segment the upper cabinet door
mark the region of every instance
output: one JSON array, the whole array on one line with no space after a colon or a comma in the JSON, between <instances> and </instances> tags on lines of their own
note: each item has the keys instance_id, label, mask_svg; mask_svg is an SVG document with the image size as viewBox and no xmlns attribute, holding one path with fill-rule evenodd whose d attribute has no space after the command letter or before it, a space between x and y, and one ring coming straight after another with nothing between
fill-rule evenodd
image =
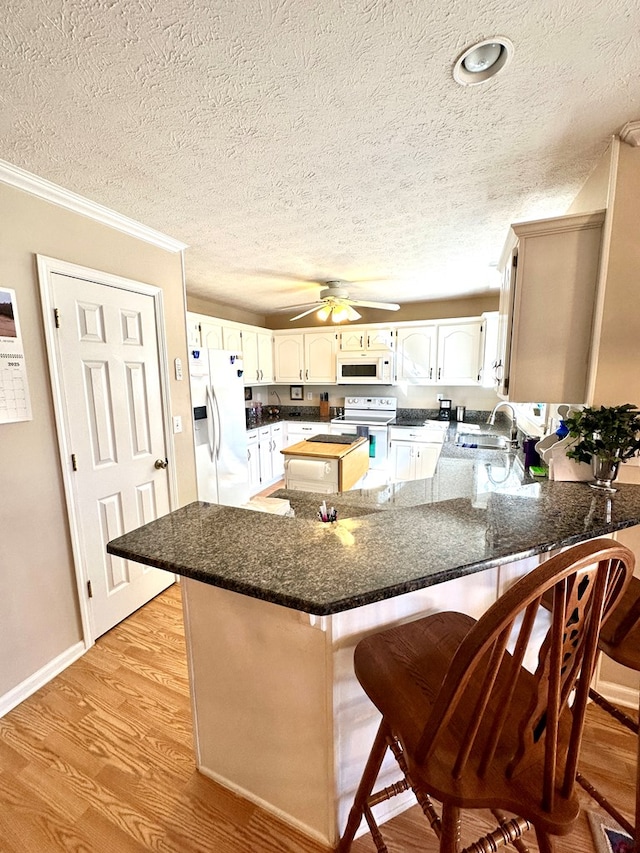
<instances>
[{"instance_id":1,"label":"upper cabinet door","mask_svg":"<svg viewBox=\"0 0 640 853\"><path fill-rule=\"evenodd\" d=\"M428 326L399 329L397 336L397 352L396 361L397 379L409 381L415 384L427 384L436 382L436 369L437 326Z\"/></svg>"},{"instance_id":2,"label":"upper cabinet door","mask_svg":"<svg viewBox=\"0 0 640 853\"><path fill-rule=\"evenodd\" d=\"M260 377L260 381L264 383L269 383L273 382L274 374L273 344L273 335L269 332L257 332L257 339L258 363Z\"/></svg>"},{"instance_id":3,"label":"upper cabinet door","mask_svg":"<svg viewBox=\"0 0 640 853\"><path fill-rule=\"evenodd\" d=\"M242 348L244 372L243 376L245 385L254 385L260 382L260 374L257 333L247 330L242 330Z\"/></svg>"},{"instance_id":4,"label":"upper cabinet door","mask_svg":"<svg viewBox=\"0 0 640 853\"><path fill-rule=\"evenodd\" d=\"M223 332L222 325L203 318L200 323L202 347L209 349L223 349Z\"/></svg>"},{"instance_id":5,"label":"upper cabinet door","mask_svg":"<svg viewBox=\"0 0 640 853\"><path fill-rule=\"evenodd\" d=\"M479 319L457 324L438 325L437 383L453 385L478 384L481 377L482 353L482 321Z\"/></svg>"},{"instance_id":6,"label":"upper cabinet door","mask_svg":"<svg viewBox=\"0 0 640 853\"><path fill-rule=\"evenodd\" d=\"M200 327L200 319L199 315L187 312L186 316L187 342L189 347L201 347L202 345Z\"/></svg>"},{"instance_id":7,"label":"upper cabinet door","mask_svg":"<svg viewBox=\"0 0 640 853\"><path fill-rule=\"evenodd\" d=\"M345 330L340 333L340 349L343 351L360 351L366 348L366 344L367 330L362 327L352 327Z\"/></svg>"},{"instance_id":8,"label":"upper cabinet door","mask_svg":"<svg viewBox=\"0 0 640 853\"><path fill-rule=\"evenodd\" d=\"M275 380L281 382L300 383L304 381L304 334L295 334L291 335L274 335L274 364Z\"/></svg>"},{"instance_id":9,"label":"upper cabinet door","mask_svg":"<svg viewBox=\"0 0 640 853\"><path fill-rule=\"evenodd\" d=\"M223 348L226 350L238 353L238 354L243 352L242 341L242 330L239 328L225 326L223 329Z\"/></svg>"},{"instance_id":10,"label":"upper cabinet door","mask_svg":"<svg viewBox=\"0 0 640 853\"><path fill-rule=\"evenodd\" d=\"M373 351L382 351L389 352L394 350L394 334L392 329L388 328L380 329L376 328L366 329L366 349Z\"/></svg>"},{"instance_id":11,"label":"upper cabinet door","mask_svg":"<svg viewBox=\"0 0 640 853\"><path fill-rule=\"evenodd\" d=\"M304 382L336 383L336 356L337 334L334 330L330 332L306 333L304 337L305 349L305 365Z\"/></svg>"}]
</instances>

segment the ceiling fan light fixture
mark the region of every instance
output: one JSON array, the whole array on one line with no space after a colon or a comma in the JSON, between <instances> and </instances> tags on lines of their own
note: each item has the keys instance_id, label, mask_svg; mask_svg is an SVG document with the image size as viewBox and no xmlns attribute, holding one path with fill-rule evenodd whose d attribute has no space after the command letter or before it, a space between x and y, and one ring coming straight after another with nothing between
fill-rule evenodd
<instances>
[{"instance_id":1,"label":"ceiling fan light fixture","mask_svg":"<svg viewBox=\"0 0 640 853\"><path fill-rule=\"evenodd\" d=\"M496 36L481 41L465 49L456 60L453 70L453 77L460 85L467 86L477 85L488 80L503 70L510 63L514 50L514 46L510 39L502 36Z\"/></svg>"},{"instance_id":2,"label":"ceiling fan light fixture","mask_svg":"<svg viewBox=\"0 0 640 853\"><path fill-rule=\"evenodd\" d=\"M329 305L323 305L317 312L317 317L322 321L326 321L331 313L333 306Z\"/></svg>"}]
</instances>

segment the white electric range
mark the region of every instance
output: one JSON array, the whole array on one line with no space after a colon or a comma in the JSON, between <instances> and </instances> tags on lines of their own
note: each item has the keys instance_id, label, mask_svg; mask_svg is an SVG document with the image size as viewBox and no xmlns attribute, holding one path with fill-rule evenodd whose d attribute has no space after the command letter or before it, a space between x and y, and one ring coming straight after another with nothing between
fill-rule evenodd
<instances>
[{"instance_id":1,"label":"white electric range","mask_svg":"<svg viewBox=\"0 0 640 853\"><path fill-rule=\"evenodd\" d=\"M388 425L395 420L397 412L397 399L393 397L345 397L344 414L332 419L331 423L337 428L335 432L341 432L347 434L361 434L369 437L370 445L370 468L387 468L389 451L388 434Z\"/></svg>"}]
</instances>

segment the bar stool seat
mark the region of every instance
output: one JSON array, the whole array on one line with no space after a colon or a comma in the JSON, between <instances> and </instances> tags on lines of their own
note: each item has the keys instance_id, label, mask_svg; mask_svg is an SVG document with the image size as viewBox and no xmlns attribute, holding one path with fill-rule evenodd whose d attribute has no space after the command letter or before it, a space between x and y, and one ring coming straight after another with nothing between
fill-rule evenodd
<instances>
[{"instance_id":1,"label":"bar stool seat","mask_svg":"<svg viewBox=\"0 0 640 853\"><path fill-rule=\"evenodd\" d=\"M534 827L541 853L552 853L552 836L570 833L580 809L574 790L578 753L601 624L620 600L633 572L634 558L630 551L612 540L597 540L573 547L548 560L511 587L478 621L459 613L440 613L364 638L355 649L354 665L358 680L383 717L368 760L337 853L348 853L363 816L380 853L388 850L371 811L377 803L411 788L440 841L440 853L459 853L461 809L491 809L499 827L466 849L470 853L491 853L508 842L524 851L520 836ZM535 673L523 666L537 619L543 611L543 595L552 589L551 624L539 649ZM400 781L376 793L373 789L388 748L393 754L403 775ZM443 805L439 816L432 797Z\"/></svg>"}]
</instances>

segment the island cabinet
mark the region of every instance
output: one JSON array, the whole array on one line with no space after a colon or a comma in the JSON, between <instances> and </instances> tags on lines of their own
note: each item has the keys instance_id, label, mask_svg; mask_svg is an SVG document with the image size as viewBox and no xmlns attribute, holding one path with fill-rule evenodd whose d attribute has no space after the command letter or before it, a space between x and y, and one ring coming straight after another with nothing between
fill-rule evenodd
<instances>
[{"instance_id":1,"label":"island cabinet","mask_svg":"<svg viewBox=\"0 0 640 853\"><path fill-rule=\"evenodd\" d=\"M513 402L586 403L589 365L604 216L604 210L591 213L513 224L499 263L502 280L499 311L498 350L495 368L495 388L500 396Z\"/></svg>"},{"instance_id":2,"label":"island cabinet","mask_svg":"<svg viewBox=\"0 0 640 853\"><path fill-rule=\"evenodd\" d=\"M336 362L337 332L330 330L328 331L293 334L274 334L274 370L276 382L301 383L336 383Z\"/></svg>"},{"instance_id":3,"label":"island cabinet","mask_svg":"<svg viewBox=\"0 0 640 853\"><path fill-rule=\"evenodd\" d=\"M482 378L485 320L478 318L464 318L458 321L406 327L397 329L396 377L398 381L407 381L413 384L469 385L479 383Z\"/></svg>"}]
</instances>

